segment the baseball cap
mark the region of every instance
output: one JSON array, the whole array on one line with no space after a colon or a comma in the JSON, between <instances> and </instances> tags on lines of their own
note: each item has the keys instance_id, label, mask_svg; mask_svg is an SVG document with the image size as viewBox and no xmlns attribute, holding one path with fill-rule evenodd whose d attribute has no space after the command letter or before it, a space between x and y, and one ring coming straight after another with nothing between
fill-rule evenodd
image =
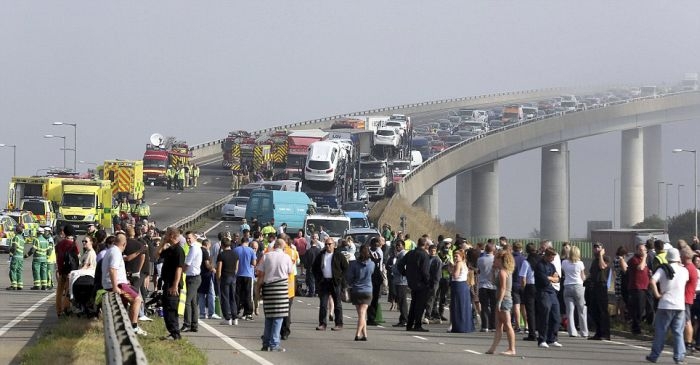
<instances>
[{"instance_id":1,"label":"baseball cap","mask_svg":"<svg viewBox=\"0 0 700 365\"><path fill-rule=\"evenodd\" d=\"M677 248L671 248L669 249L668 249L666 254L666 258L668 262L680 262L680 254Z\"/></svg>"},{"instance_id":2,"label":"baseball cap","mask_svg":"<svg viewBox=\"0 0 700 365\"><path fill-rule=\"evenodd\" d=\"M46 230L42 227L40 227L37 229L37 231L42 233Z\"/></svg>"},{"instance_id":3,"label":"baseball cap","mask_svg":"<svg viewBox=\"0 0 700 365\"><path fill-rule=\"evenodd\" d=\"M443 239L443 242L450 243L454 242L453 241L453 239L448 237L448 238Z\"/></svg>"}]
</instances>

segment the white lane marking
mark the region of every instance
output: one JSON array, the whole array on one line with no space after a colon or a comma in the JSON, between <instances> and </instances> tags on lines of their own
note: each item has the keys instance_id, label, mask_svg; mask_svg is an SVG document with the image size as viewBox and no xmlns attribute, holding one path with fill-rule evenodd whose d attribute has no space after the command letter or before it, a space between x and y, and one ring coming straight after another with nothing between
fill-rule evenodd
<instances>
[{"instance_id":1,"label":"white lane marking","mask_svg":"<svg viewBox=\"0 0 700 365\"><path fill-rule=\"evenodd\" d=\"M414 335L412 337L416 338L421 340L428 341L428 339L424 337L420 336Z\"/></svg>"},{"instance_id":2,"label":"white lane marking","mask_svg":"<svg viewBox=\"0 0 700 365\"><path fill-rule=\"evenodd\" d=\"M381 328L386 328L384 326L380 325L376 325L376 327Z\"/></svg>"},{"instance_id":3,"label":"white lane marking","mask_svg":"<svg viewBox=\"0 0 700 365\"><path fill-rule=\"evenodd\" d=\"M183 193L179 192L178 191L177 195L181 195Z\"/></svg>"},{"instance_id":4,"label":"white lane marking","mask_svg":"<svg viewBox=\"0 0 700 365\"><path fill-rule=\"evenodd\" d=\"M204 232L205 236L207 234L218 226L224 222L222 221L220 221L218 222Z\"/></svg>"},{"instance_id":5,"label":"white lane marking","mask_svg":"<svg viewBox=\"0 0 700 365\"><path fill-rule=\"evenodd\" d=\"M201 326L214 335L218 337L226 343L243 354L247 356L257 363L263 365L274 365L272 363L253 352L247 349L229 337L204 322L200 322L200 326Z\"/></svg>"},{"instance_id":6,"label":"white lane marking","mask_svg":"<svg viewBox=\"0 0 700 365\"><path fill-rule=\"evenodd\" d=\"M342 316L347 319L352 319L352 317L346 315Z\"/></svg>"},{"instance_id":7,"label":"white lane marking","mask_svg":"<svg viewBox=\"0 0 700 365\"><path fill-rule=\"evenodd\" d=\"M0 337L6 333L21 321L28 316L40 306L47 301L55 296L55 293L53 293L43 298L19 315L14 319L0 329Z\"/></svg>"},{"instance_id":8,"label":"white lane marking","mask_svg":"<svg viewBox=\"0 0 700 365\"><path fill-rule=\"evenodd\" d=\"M651 351L651 348L642 346L634 345L622 342L609 340L603 340L603 342L605 342L620 345L629 347L646 351ZM700 359L700 357L691 356L689 355L685 355L685 358ZM672 352L668 351L662 351L663 354L668 354L672 355Z\"/></svg>"},{"instance_id":9,"label":"white lane marking","mask_svg":"<svg viewBox=\"0 0 700 365\"><path fill-rule=\"evenodd\" d=\"M210 161L204 163L200 163L199 166L206 166L211 164L215 162L218 162L222 160L222 157L217 157Z\"/></svg>"},{"instance_id":10,"label":"white lane marking","mask_svg":"<svg viewBox=\"0 0 700 365\"><path fill-rule=\"evenodd\" d=\"M215 177L215 180L219 180L221 178L219 177Z\"/></svg>"},{"instance_id":11,"label":"white lane marking","mask_svg":"<svg viewBox=\"0 0 700 365\"><path fill-rule=\"evenodd\" d=\"M439 342L438 345L446 345L443 343Z\"/></svg>"},{"instance_id":12,"label":"white lane marking","mask_svg":"<svg viewBox=\"0 0 700 365\"><path fill-rule=\"evenodd\" d=\"M298 303L305 303L301 300L297 300Z\"/></svg>"},{"instance_id":13,"label":"white lane marking","mask_svg":"<svg viewBox=\"0 0 700 365\"><path fill-rule=\"evenodd\" d=\"M167 197L163 199L164 201L167 200L171 199L171 197Z\"/></svg>"},{"instance_id":14,"label":"white lane marking","mask_svg":"<svg viewBox=\"0 0 700 365\"><path fill-rule=\"evenodd\" d=\"M154 206L158 204L157 202L153 203L150 205Z\"/></svg>"},{"instance_id":15,"label":"white lane marking","mask_svg":"<svg viewBox=\"0 0 700 365\"><path fill-rule=\"evenodd\" d=\"M481 353L473 350L466 349L463 351L478 355L481 355Z\"/></svg>"}]
</instances>

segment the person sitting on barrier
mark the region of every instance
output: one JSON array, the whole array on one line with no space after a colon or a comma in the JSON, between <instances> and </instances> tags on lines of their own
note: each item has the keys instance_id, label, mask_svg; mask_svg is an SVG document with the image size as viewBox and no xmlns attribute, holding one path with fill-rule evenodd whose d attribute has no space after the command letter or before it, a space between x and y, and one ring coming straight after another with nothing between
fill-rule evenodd
<instances>
[{"instance_id":1,"label":"person sitting on barrier","mask_svg":"<svg viewBox=\"0 0 700 365\"><path fill-rule=\"evenodd\" d=\"M139 308L141 307L142 299L139 295L137 290L130 285L126 275L126 270L124 260L122 256L127 244L127 236L123 233L117 233L114 245L109 248L102 261L102 285L105 290L111 291L120 296L125 304L129 303L129 318L135 333L141 336L147 336L147 332L141 329L138 325L138 320Z\"/></svg>"}]
</instances>

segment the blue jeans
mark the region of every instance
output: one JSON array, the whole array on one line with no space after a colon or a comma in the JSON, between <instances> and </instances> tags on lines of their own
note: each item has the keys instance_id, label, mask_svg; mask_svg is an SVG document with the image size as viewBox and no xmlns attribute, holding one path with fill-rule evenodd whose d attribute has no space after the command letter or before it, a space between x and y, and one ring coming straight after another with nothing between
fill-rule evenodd
<instances>
[{"instance_id":1,"label":"blue jeans","mask_svg":"<svg viewBox=\"0 0 700 365\"><path fill-rule=\"evenodd\" d=\"M271 349L280 347L281 336L280 333L284 317L273 317L275 318L266 317L265 321L263 339L263 347L267 347Z\"/></svg>"},{"instance_id":2,"label":"blue jeans","mask_svg":"<svg viewBox=\"0 0 700 365\"><path fill-rule=\"evenodd\" d=\"M221 276L220 288L221 298L220 296L222 314L225 320L236 319L238 311L235 298L236 280L235 276L231 275Z\"/></svg>"},{"instance_id":3,"label":"blue jeans","mask_svg":"<svg viewBox=\"0 0 700 365\"><path fill-rule=\"evenodd\" d=\"M214 284L213 280L210 280L201 284L203 286L208 286L208 289L204 289L208 292L202 293L201 286L198 295L199 311L200 317L205 317L207 314L210 318L215 312L215 297Z\"/></svg>"},{"instance_id":4,"label":"blue jeans","mask_svg":"<svg viewBox=\"0 0 700 365\"><path fill-rule=\"evenodd\" d=\"M536 316L538 335L538 343L545 342L549 344L558 341L558 331L561 322L559 302L555 291L539 291L537 294L537 303L538 307Z\"/></svg>"},{"instance_id":5,"label":"blue jeans","mask_svg":"<svg viewBox=\"0 0 700 365\"><path fill-rule=\"evenodd\" d=\"M649 358L655 362L658 358L663 350L667 332L670 326L673 338L673 357L674 361L682 361L685 356L685 347L683 333L685 322L685 310L680 310L657 309L654 320L655 328L655 333Z\"/></svg>"}]
</instances>

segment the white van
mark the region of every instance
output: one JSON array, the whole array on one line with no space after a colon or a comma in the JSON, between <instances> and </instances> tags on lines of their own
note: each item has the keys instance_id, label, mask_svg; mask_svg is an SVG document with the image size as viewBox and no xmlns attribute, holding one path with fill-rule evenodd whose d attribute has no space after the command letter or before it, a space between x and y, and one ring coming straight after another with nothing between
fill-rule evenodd
<instances>
[{"instance_id":1,"label":"white van","mask_svg":"<svg viewBox=\"0 0 700 365\"><path fill-rule=\"evenodd\" d=\"M416 150L412 150L411 153L411 167L412 169L417 167L420 166L423 162L422 154L418 151Z\"/></svg>"},{"instance_id":2,"label":"white van","mask_svg":"<svg viewBox=\"0 0 700 365\"><path fill-rule=\"evenodd\" d=\"M328 141L319 141L313 143L309 146L306 163L304 177L306 180L317 181L334 181L341 152L341 148L337 143Z\"/></svg>"}]
</instances>

